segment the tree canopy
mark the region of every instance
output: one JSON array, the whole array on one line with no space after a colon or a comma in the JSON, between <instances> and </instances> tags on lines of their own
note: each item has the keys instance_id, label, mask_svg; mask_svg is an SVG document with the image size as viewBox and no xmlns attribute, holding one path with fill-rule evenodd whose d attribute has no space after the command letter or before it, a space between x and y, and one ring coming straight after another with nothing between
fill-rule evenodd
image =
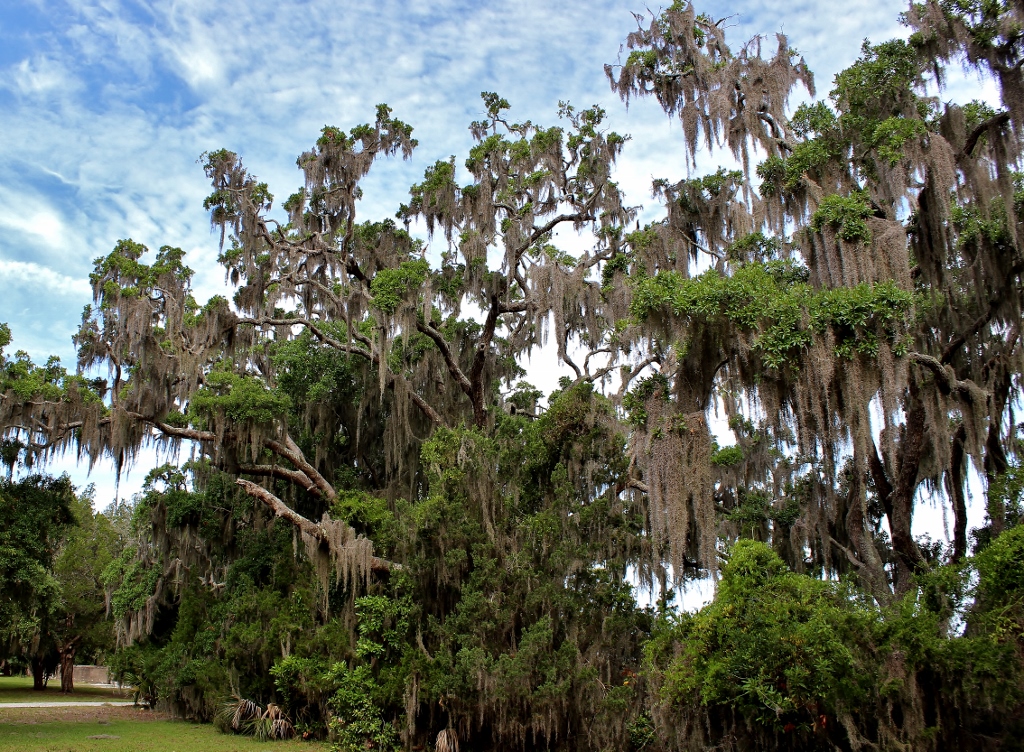
<instances>
[{"instance_id":1,"label":"tree canopy","mask_svg":"<svg viewBox=\"0 0 1024 752\"><path fill-rule=\"evenodd\" d=\"M412 154L412 128L380 104L372 124L325 129L298 161L303 184L281 204L232 150L207 151L201 161L213 189L206 201L234 298L196 301L182 250L125 240L94 264L94 304L82 315L76 373L0 353L0 422L12 451L38 462L70 449L93 461L106 453L122 466L148 443L195 447L190 463L156 469L134 509L132 543L106 571L121 640L120 668L151 696L211 719L226 693L236 695L226 725L271 736L331 729L341 749L419 744L577 748L976 748L1021 726L1020 486L1024 190L1018 139L1024 126L1024 10L1016 3L927 0L902 15L909 37L865 46L820 100L810 70L782 34L728 47L724 23L683 2L639 19L607 81L625 102L650 95L679 123L691 174L653 182L666 214L643 228L613 174L629 138L608 129L606 111L560 103L555 127L516 121L500 95L486 92L468 155L432 164L391 219L360 216L361 183L378 159ZM942 101L942 84L955 64L996 81L1002 104ZM914 538L913 515L925 496L941 499L954 519L951 546ZM526 383L525 357L550 346L572 373L548 396ZM671 587L706 576L719 582L715 601L697 614L675 614ZM986 525L969 532L966 497L972 472L985 485ZM730 166L699 174L707 154L721 154ZM640 607L636 586L661 593L657 606ZM561 248L565 231L585 238L582 253ZM725 414L730 436L711 430L715 413Z\"/></svg>"}]
</instances>

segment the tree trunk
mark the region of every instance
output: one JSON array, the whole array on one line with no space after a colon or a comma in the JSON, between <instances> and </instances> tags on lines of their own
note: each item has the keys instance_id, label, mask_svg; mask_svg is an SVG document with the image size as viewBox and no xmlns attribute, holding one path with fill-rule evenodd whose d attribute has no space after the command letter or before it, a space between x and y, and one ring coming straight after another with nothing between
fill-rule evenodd
<instances>
[{"instance_id":1,"label":"tree trunk","mask_svg":"<svg viewBox=\"0 0 1024 752\"><path fill-rule=\"evenodd\" d=\"M899 446L895 482L890 484L885 468L874 447L868 458L875 489L884 506L889 526L894 556L894 576L895 592L898 597L908 592L913 582L913 575L925 561L912 535L912 522L921 458L923 453L925 437L925 408L919 397L919 389L915 380L911 379L906 421Z\"/></svg>"},{"instance_id":2,"label":"tree trunk","mask_svg":"<svg viewBox=\"0 0 1024 752\"><path fill-rule=\"evenodd\" d=\"M951 465L951 475L949 479L950 492L954 515L954 544L951 561L955 563L959 562L966 556L967 544L967 511L965 493L965 449L966 431L962 423L955 434L952 442Z\"/></svg>"},{"instance_id":3,"label":"tree trunk","mask_svg":"<svg viewBox=\"0 0 1024 752\"><path fill-rule=\"evenodd\" d=\"M862 473L863 464L855 454L853 475L850 484L848 500L848 511L845 519L847 532L854 550L861 564L857 574L863 586L881 605L891 601L891 593L882 560L866 526L866 508L867 502Z\"/></svg>"},{"instance_id":4,"label":"tree trunk","mask_svg":"<svg viewBox=\"0 0 1024 752\"><path fill-rule=\"evenodd\" d=\"M925 438L925 409L919 398L916 381L910 380L911 403L908 411L903 439L900 446L900 460L896 483L892 491L889 525L896 562L895 583L896 596L900 596L908 592L913 583L913 575L925 561L912 535L912 522L915 498L918 485L918 476Z\"/></svg>"},{"instance_id":5,"label":"tree trunk","mask_svg":"<svg viewBox=\"0 0 1024 752\"><path fill-rule=\"evenodd\" d=\"M77 645L78 641L77 637L59 651L60 659L61 683L61 692L66 694L74 691L73 677L74 669L74 660L77 650Z\"/></svg>"},{"instance_id":6,"label":"tree trunk","mask_svg":"<svg viewBox=\"0 0 1024 752\"><path fill-rule=\"evenodd\" d=\"M1010 375L1004 370L996 380L992 391L989 428L985 448L984 467L989 488L1003 474L1010 468L1001 439L1001 429L1002 417L1009 396L1010 382ZM1005 505L999 497L988 494L988 513L990 518L991 534L993 539L997 537L1004 531L1006 514Z\"/></svg>"},{"instance_id":7,"label":"tree trunk","mask_svg":"<svg viewBox=\"0 0 1024 752\"><path fill-rule=\"evenodd\" d=\"M31 658L31 667L33 679L33 691L43 691L46 687L46 674L43 662L43 658L41 654L37 654Z\"/></svg>"}]
</instances>

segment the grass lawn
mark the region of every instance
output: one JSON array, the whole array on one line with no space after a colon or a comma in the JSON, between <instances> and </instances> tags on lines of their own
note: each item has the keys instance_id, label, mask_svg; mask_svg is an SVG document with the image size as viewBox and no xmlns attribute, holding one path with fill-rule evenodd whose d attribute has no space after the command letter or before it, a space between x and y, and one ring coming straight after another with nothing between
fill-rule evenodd
<instances>
[{"instance_id":1,"label":"grass lawn","mask_svg":"<svg viewBox=\"0 0 1024 752\"><path fill-rule=\"evenodd\" d=\"M0 677L0 704L14 702L109 701L123 701L132 699L129 691L76 684L75 692L66 695L61 693L59 681L51 680L46 689L42 691L33 691L31 677L18 676L14 677Z\"/></svg>"},{"instance_id":2,"label":"grass lawn","mask_svg":"<svg viewBox=\"0 0 1024 752\"><path fill-rule=\"evenodd\" d=\"M245 737L222 734L211 725L200 725L167 719L164 715L130 707L86 708L5 709L0 706L0 752L301 752L326 752L327 745L297 741L261 743Z\"/></svg>"}]
</instances>

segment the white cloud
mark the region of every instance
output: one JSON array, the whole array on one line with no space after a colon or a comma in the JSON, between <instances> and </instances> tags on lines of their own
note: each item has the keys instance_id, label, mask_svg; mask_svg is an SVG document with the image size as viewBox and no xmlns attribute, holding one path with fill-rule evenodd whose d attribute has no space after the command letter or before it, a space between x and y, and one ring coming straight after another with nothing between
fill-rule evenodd
<instances>
[{"instance_id":1,"label":"white cloud","mask_svg":"<svg viewBox=\"0 0 1024 752\"><path fill-rule=\"evenodd\" d=\"M28 199L6 190L0 190L0 206L5 207L0 214L0 226L8 230L8 242L12 236L9 231L29 236L34 240L55 248L65 248L68 236L68 228L58 212L55 208L37 197Z\"/></svg>"},{"instance_id":2,"label":"white cloud","mask_svg":"<svg viewBox=\"0 0 1024 752\"><path fill-rule=\"evenodd\" d=\"M0 258L0 278L4 279L6 283L38 288L50 295L59 296L71 296L87 298L91 296L91 288L87 279L66 276L56 271L32 262L12 261Z\"/></svg>"},{"instance_id":3,"label":"white cloud","mask_svg":"<svg viewBox=\"0 0 1024 752\"><path fill-rule=\"evenodd\" d=\"M77 82L70 76L61 64L45 56L41 56L33 59L25 59L10 68L0 76L0 81L5 87L27 96L44 94L60 89L69 89L77 87Z\"/></svg>"}]
</instances>

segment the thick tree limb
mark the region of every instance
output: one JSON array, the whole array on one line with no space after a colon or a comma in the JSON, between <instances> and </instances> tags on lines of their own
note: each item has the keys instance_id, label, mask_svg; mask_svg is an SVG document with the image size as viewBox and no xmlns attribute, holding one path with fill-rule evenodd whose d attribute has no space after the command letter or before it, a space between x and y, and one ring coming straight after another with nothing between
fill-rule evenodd
<instances>
[{"instance_id":1,"label":"thick tree limb","mask_svg":"<svg viewBox=\"0 0 1024 752\"><path fill-rule=\"evenodd\" d=\"M333 500L337 497L335 490L306 458L290 436L286 435L284 443L274 440L269 440L264 443L266 447L277 454L287 459L298 469L305 474L318 489L326 500Z\"/></svg>"},{"instance_id":2,"label":"thick tree limb","mask_svg":"<svg viewBox=\"0 0 1024 752\"><path fill-rule=\"evenodd\" d=\"M640 491L643 493L650 493L649 485L640 480L635 478L631 478L626 481L626 487L635 489Z\"/></svg>"},{"instance_id":3,"label":"thick tree limb","mask_svg":"<svg viewBox=\"0 0 1024 752\"><path fill-rule=\"evenodd\" d=\"M472 398L473 392L473 386L468 377L464 374L456 360L449 344L444 338L442 334L431 325L423 322L417 321L417 330L424 334L432 340L442 356L450 374L455 380L464 393Z\"/></svg>"},{"instance_id":4,"label":"thick tree limb","mask_svg":"<svg viewBox=\"0 0 1024 752\"><path fill-rule=\"evenodd\" d=\"M950 560L955 563L960 562L966 556L967 548L967 510L965 492L965 480L964 476L966 452L965 453L966 427L961 423L953 437L952 442L950 466L950 473L947 477L948 488L953 505L954 519L954 545Z\"/></svg>"},{"instance_id":5,"label":"thick tree limb","mask_svg":"<svg viewBox=\"0 0 1024 752\"><path fill-rule=\"evenodd\" d=\"M304 473L298 470L291 470L275 465L240 465L238 469L240 473L256 476L280 478L295 483L314 495L323 498L323 493L311 479Z\"/></svg>"},{"instance_id":6,"label":"thick tree limb","mask_svg":"<svg viewBox=\"0 0 1024 752\"><path fill-rule=\"evenodd\" d=\"M158 430L168 436L175 438L192 440L202 442L211 442L217 440L217 435L209 431L204 431L188 428L182 428L171 426L154 419L150 419L138 414L131 414L131 416L150 423Z\"/></svg>"},{"instance_id":7,"label":"thick tree limb","mask_svg":"<svg viewBox=\"0 0 1024 752\"><path fill-rule=\"evenodd\" d=\"M300 531L329 545L329 540L324 530L317 524L299 514L290 508L280 499L263 487L244 479L239 479L235 482L249 495L263 502L273 510L276 516L283 518L299 529ZM402 566L375 556L371 558L371 569L375 571L388 571L400 569Z\"/></svg>"},{"instance_id":8,"label":"thick tree limb","mask_svg":"<svg viewBox=\"0 0 1024 752\"><path fill-rule=\"evenodd\" d=\"M906 412L906 420L900 445L898 470L891 498L891 513L889 517L889 524L893 548L897 558L896 577L896 595L903 595L912 585L912 575L925 564L924 559L912 535L912 517L921 461L925 445L925 412L916 379L911 378L910 383L909 407Z\"/></svg>"},{"instance_id":9,"label":"thick tree limb","mask_svg":"<svg viewBox=\"0 0 1024 752\"><path fill-rule=\"evenodd\" d=\"M971 380L958 380L951 366L945 365L939 360L929 355L911 351L908 356L911 360L923 366L933 373L940 391L946 394L955 392L967 401L972 403L979 402L983 403L988 398L988 393Z\"/></svg>"},{"instance_id":10,"label":"thick tree limb","mask_svg":"<svg viewBox=\"0 0 1024 752\"><path fill-rule=\"evenodd\" d=\"M1011 115L1007 112L1003 112L995 115L979 124L971 131L966 140L961 153L965 156L970 156L975 148L981 136L985 134L991 127L998 127L1009 122Z\"/></svg>"}]
</instances>

